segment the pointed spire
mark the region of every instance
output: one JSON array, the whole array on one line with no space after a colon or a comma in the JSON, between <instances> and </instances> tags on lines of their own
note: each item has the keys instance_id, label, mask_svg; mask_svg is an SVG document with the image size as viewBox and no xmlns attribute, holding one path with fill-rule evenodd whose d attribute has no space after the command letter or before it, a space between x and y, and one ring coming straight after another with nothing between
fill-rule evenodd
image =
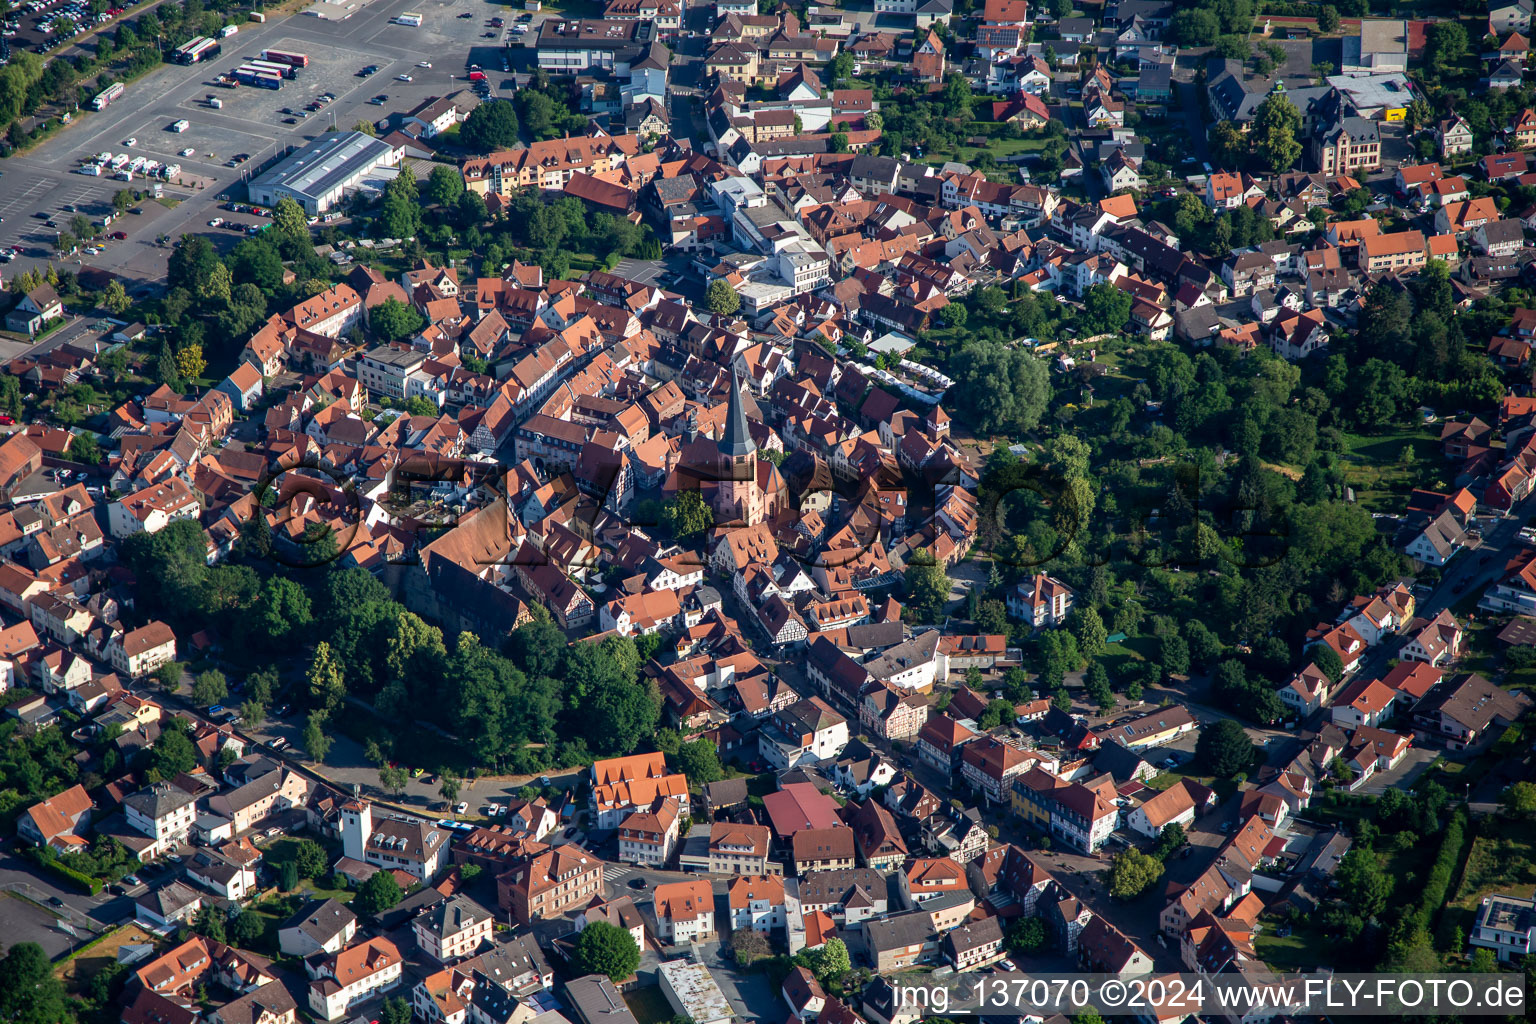
<instances>
[{"instance_id":1,"label":"pointed spire","mask_svg":"<svg viewBox=\"0 0 1536 1024\"><path fill-rule=\"evenodd\" d=\"M723 439L719 442L719 451L728 457L747 456L754 454L756 449L750 433L742 400L740 376L733 368L731 392Z\"/></svg>"}]
</instances>

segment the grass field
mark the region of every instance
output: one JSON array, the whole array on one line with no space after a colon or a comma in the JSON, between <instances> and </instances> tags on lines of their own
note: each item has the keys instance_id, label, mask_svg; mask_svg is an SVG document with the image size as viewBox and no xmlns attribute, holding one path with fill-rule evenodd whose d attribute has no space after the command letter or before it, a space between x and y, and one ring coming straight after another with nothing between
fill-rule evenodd
<instances>
[{"instance_id":1,"label":"grass field","mask_svg":"<svg viewBox=\"0 0 1536 1024\"><path fill-rule=\"evenodd\" d=\"M1299 918L1292 926L1291 933L1282 938L1275 934L1277 925L1271 922L1266 924L1264 930L1254 939L1254 947L1258 957L1271 967L1281 970L1313 970L1326 961L1329 938L1322 930Z\"/></svg>"},{"instance_id":2,"label":"grass field","mask_svg":"<svg viewBox=\"0 0 1536 1024\"><path fill-rule=\"evenodd\" d=\"M98 942L57 965L54 972L70 992L80 992L97 973L116 962L119 949L125 945L154 944L154 936L136 924L129 923L124 925L109 933Z\"/></svg>"},{"instance_id":3,"label":"grass field","mask_svg":"<svg viewBox=\"0 0 1536 1024\"><path fill-rule=\"evenodd\" d=\"M1536 894L1536 822L1493 817L1482 820L1480 832L1473 840L1464 870L1460 887L1448 904L1438 923L1436 938L1439 948L1448 949L1457 928L1464 936L1470 933L1482 898L1494 892L1528 898Z\"/></svg>"},{"instance_id":4,"label":"grass field","mask_svg":"<svg viewBox=\"0 0 1536 1024\"><path fill-rule=\"evenodd\" d=\"M1357 502L1369 510L1397 514L1403 511L1404 495L1414 487L1434 485L1442 480L1446 468L1437 442L1423 427L1400 427L1381 435L1346 434L1343 457L1346 483L1354 489ZM1411 457L1405 461L1405 452L1412 452Z\"/></svg>"}]
</instances>

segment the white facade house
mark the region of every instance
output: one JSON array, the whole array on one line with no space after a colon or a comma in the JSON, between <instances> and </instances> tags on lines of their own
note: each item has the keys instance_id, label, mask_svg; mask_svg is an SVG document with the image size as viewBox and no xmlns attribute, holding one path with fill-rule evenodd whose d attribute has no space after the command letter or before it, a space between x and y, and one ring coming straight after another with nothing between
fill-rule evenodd
<instances>
[{"instance_id":1,"label":"white facade house","mask_svg":"<svg viewBox=\"0 0 1536 1024\"><path fill-rule=\"evenodd\" d=\"M195 797L167 782L159 782L128 796L123 803L127 824L137 831L157 841L157 846L164 849L184 842L196 818Z\"/></svg>"},{"instance_id":2,"label":"white facade house","mask_svg":"<svg viewBox=\"0 0 1536 1024\"><path fill-rule=\"evenodd\" d=\"M1500 894L1483 897L1469 943L1474 947L1492 949L1501 962L1520 956L1528 956L1536 946L1536 903L1532 899Z\"/></svg>"},{"instance_id":3,"label":"white facade house","mask_svg":"<svg viewBox=\"0 0 1536 1024\"><path fill-rule=\"evenodd\" d=\"M318 962L306 961L305 968L311 978L308 997L310 1011L320 1019L332 1022L341 1019L356 1005L399 987L403 974L402 957L393 943L383 938L375 938Z\"/></svg>"}]
</instances>

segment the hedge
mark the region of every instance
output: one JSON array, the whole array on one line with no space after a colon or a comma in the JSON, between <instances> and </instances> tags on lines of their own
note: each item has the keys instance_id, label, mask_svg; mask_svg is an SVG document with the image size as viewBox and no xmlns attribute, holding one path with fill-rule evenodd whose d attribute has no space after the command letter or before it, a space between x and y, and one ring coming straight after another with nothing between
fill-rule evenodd
<instances>
[{"instance_id":1,"label":"hedge","mask_svg":"<svg viewBox=\"0 0 1536 1024\"><path fill-rule=\"evenodd\" d=\"M38 863L44 869L82 889L92 896L98 895L102 887L102 882L55 859L41 858Z\"/></svg>"},{"instance_id":2,"label":"hedge","mask_svg":"<svg viewBox=\"0 0 1536 1024\"><path fill-rule=\"evenodd\" d=\"M1414 907L1405 914L1398 924L1399 935L1409 935L1417 928L1430 929L1435 915L1445 903L1452 883L1465 860L1468 822L1464 810L1457 809L1446 826L1438 854L1422 886L1419 900Z\"/></svg>"}]
</instances>

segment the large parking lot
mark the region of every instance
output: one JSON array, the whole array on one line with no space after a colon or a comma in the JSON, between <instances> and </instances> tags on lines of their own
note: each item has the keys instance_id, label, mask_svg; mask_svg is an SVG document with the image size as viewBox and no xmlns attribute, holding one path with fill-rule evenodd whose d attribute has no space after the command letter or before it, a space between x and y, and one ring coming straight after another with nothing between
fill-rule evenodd
<instances>
[{"instance_id":1,"label":"large parking lot","mask_svg":"<svg viewBox=\"0 0 1536 1024\"><path fill-rule=\"evenodd\" d=\"M208 226L225 194L243 197L239 184L279 156L334 126L345 131L362 120L377 122L408 111L427 99L469 88L467 66L480 63L499 84L507 34L522 11L482 0L424 3L413 0L354 1L328 6L325 17L297 16L242 26L238 34L224 39L222 55L206 65L164 67L129 86L128 94L101 113L90 113L33 152L0 163L0 246L18 244L25 254L7 268L13 273L49 258L56 232L31 214L42 211L65 225L75 204L81 212L99 218L124 182L69 173L84 159L101 152L132 153L181 166L190 187L167 186L167 201L182 200L174 209L141 203L142 216L126 218L113 228L128 230L130 239L88 259L93 265L149 281L163 276L166 250L152 245L155 236L198 232L230 245L234 235ZM218 86L218 78L268 48L307 53L311 63L277 90ZM406 9L420 10L426 19L418 28L394 24L392 19ZM306 108L324 93L335 97L314 112ZM169 127L182 118L190 124L178 134ZM379 68L370 78L357 74L368 64ZM207 105L210 94L222 101L219 110ZM248 158L232 168L228 163L242 153ZM368 102L378 94L388 97L381 105ZM509 56L527 58L521 46Z\"/></svg>"}]
</instances>

